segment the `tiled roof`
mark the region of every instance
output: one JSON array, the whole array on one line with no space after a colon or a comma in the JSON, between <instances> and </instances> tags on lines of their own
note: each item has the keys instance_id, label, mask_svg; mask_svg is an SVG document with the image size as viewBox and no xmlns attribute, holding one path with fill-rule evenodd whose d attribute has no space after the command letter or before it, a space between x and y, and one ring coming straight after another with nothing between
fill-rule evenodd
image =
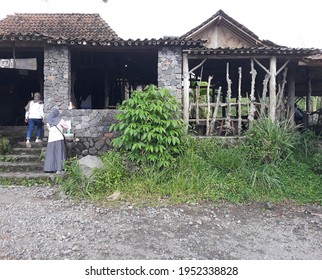
<instances>
[{"instance_id":1,"label":"tiled roof","mask_svg":"<svg viewBox=\"0 0 322 280\"><path fill-rule=\"evenodd\" d=\"M306 61L321 62L322 62L322 51L321 49L321 53L316 54L309 56L305 58Z\"/></svg>"},{"instance_id":2,"label":"tiled roof","mask_svg":"<svg viewBox=\"0 0 322 280\"><path fill-rule=\"evenodd\" d=\"M187 47L187 46L196 47L202 46L205 41L201 40L186 39L182 39L178 37L174 37L155 39L150 39L124 40L120 38L98 14L24 14L19 13L17 14L8 16L4 19L0 21L0 41L43 41L50 44L89 46L120 47L164 46L164 45Z\"/></svg>"},{"instance_id":3,"label":"tiled roof","mask_svg":"<svg viewBox=\"0 0 322 280\"><path fill-rule=\"evenodd\" d=\"M211 17L199 25L183 35L179 38L188 38L194 33L201 29L205 26L214 21L224 19L230 26L234 26L236 30L238 30L243 33L247 34L253 40L258 44L259 43L265 46L279 46L274 43L268 40L260 40L259 37L250 30L243 25L238 22L234 19L227 15L223 10L219 10Z\"/></svg>"},{"instance_id":4,"label":"tiled roof","mask_svg":"<svg viewBox=\"0 0 322 280\"><path fill-rule=\"evenodd\" d=\"M44 37L54 39L72 40L101 41L116 39L119 39L118 35L114 32L106 22L101 18L99 14L89 14L73 13L69 14L61 13L50 14L22 13L15 13L17 14L7 16L6 18L0 21L0 37L9 36L13 36L17 35L22 36L27 36Z\"/></svg>"},{"instance_id":5,"label":"tiled roof","mask_svg":"<svg viewBox=\"0 0 322 280\"><path fill-rule=\"evenodd\" d=\"M276 47L251 47L249 48L218 48L214 49L206 48L197 48L186 50L184 50L185 53L193 55L217 55L215 56L236 55L246 56L253 55L275 55L279 56L280 55L290 55L296 57L301 57L321 54L321 50L317 49L298 48Z\"/></svg>"}]
</instances>

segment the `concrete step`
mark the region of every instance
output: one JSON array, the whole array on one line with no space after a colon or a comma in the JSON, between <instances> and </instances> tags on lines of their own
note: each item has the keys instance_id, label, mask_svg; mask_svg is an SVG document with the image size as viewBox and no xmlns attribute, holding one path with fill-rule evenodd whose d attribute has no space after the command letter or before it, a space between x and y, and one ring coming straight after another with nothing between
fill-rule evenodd
<instances>
[{"instance_id":1,"label":"concrete step","mask_svg":"<svg viewBox=\"0 0 322 280\"><path fill-rule=\"evenodd\" d=\"M43 171L43 162L39 161L34 161L36 162L0 162L0 172L35 172L35 171L39 172Z\"/></svg>"},{"instance_id":2,"label":"concrete step","mask_svg":"<svg viewBox=\"0 0 322 280\"><path fill-rule=\"evenodd\" d=\"M7 154L0 156L4 159L1 161L6 162L20 162L24 161L25 162L29 162L40 161L40 154Z\"/></svg>"},{"instance_id":3,"label":"concrete step","mask_svg":"<svg viewBox=\"0 0 322 280\"><path fill-rule=\"evenodd\" d=\"M15 147L10 150L11 154L27 155L28 154L36 154L40 155L43 150L44 152L46 148L44 147L34 147L30 148L22 147Z\"/></svg>"},{"instance_id":4,"label":"concrete step","mask_svg":"<svg viewBox=\"0 0 322 280\"><path fill-rule=\"evenodd\" d=\"M31 148L28 149L39 148L46 147L47 145L47 141L42 141L44 142L37 143L33 141L29 142L31 143ZM18 141L15 145L15 147L20 148L26 148L26 142L24 141Z\"/></svg>"},{"instance_id":5,"label":"concrete step","mask_svg":"<svg viewBox=\"0 0 322 280\"><path fill-rule=\"evenodd\" d=\"M58 175L54 173L36 172L0 172L0 179L6 179L12 181L25 179L30 180L39 180L54 181L54 180Z\"/></svg>"}]
</instances>

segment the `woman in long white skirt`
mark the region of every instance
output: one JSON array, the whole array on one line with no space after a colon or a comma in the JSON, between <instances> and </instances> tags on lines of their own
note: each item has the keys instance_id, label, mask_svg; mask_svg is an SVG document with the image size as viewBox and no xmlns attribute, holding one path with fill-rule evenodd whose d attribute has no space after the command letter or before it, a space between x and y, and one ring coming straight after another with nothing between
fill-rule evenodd
<instances>
[{"instance_id":1,"label":"woman in long white skirt","mask_svg":"<svg viewBox=\"0 0 322 280\"><path fill-rule=\"evenodd\" d=\"M49 132L44 165L44 172L54 172L59 173L63 172L63 165L66 158L64 137L63 132L69 128L67 123L61 118L61 114L57 108L52 108L47 118L46 123Z\"/></svg>"}]
</instances>

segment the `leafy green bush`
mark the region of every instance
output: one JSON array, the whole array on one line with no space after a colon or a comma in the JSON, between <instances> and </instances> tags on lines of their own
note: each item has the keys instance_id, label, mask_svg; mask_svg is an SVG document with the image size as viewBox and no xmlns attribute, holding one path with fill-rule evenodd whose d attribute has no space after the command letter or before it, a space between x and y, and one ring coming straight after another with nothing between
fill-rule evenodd
<instances>
[{"instance_id":1,"label":"leafy green bush","mask_svg":"<svg viewBox=\"0 0 322 280\"><path fill-rule=\"evenodd\" d=\"M178 100L170 93L168 89L162 88L158 88L151 84L142 91L137 91L133 92L130 99L124 101L120 107L120 111L116 116L118 123L111 126L110 131L120 131L120 136L114 139L112 143L115 147L128 152L129 158L134 161L139 162L148 162L153 163L160 167L170 166L174 159L182 152L184 137L184 125L181 116L180 106Z\"/></svg>"}]
</instances>

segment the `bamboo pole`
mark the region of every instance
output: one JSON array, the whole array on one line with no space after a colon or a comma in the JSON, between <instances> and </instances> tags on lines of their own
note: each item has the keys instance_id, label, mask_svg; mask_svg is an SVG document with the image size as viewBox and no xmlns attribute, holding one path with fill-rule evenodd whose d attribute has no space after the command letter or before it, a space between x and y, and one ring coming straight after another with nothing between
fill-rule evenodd
<instances>
[{"instance_id":1,"label":"bamboo pole","mask_svg":"<svg viewBox=\"0 0 322 280\"><path fill-rule=\"evenodd\" d=\"M214 76L210 76L208 77L207 94L207 113L206 130L206 134L208 137L210 130L210 116L211 112L210 101L210 89L211 81L213 77Z\"/></svg>"},{"instance_id":2,"label":"bamboo pole","mask_svg":"<svg viewBox=\"0 0 322 280\"><path fill-rule=\"evenodd\" d=\"M242 98L241 88L242 74L242 67L239 67L238 70L239 75L238 88L238 102L237 100L238 106L238 135L241 135L242 125L242 108L241 104Z\"/></svg>"}]
</instances>

